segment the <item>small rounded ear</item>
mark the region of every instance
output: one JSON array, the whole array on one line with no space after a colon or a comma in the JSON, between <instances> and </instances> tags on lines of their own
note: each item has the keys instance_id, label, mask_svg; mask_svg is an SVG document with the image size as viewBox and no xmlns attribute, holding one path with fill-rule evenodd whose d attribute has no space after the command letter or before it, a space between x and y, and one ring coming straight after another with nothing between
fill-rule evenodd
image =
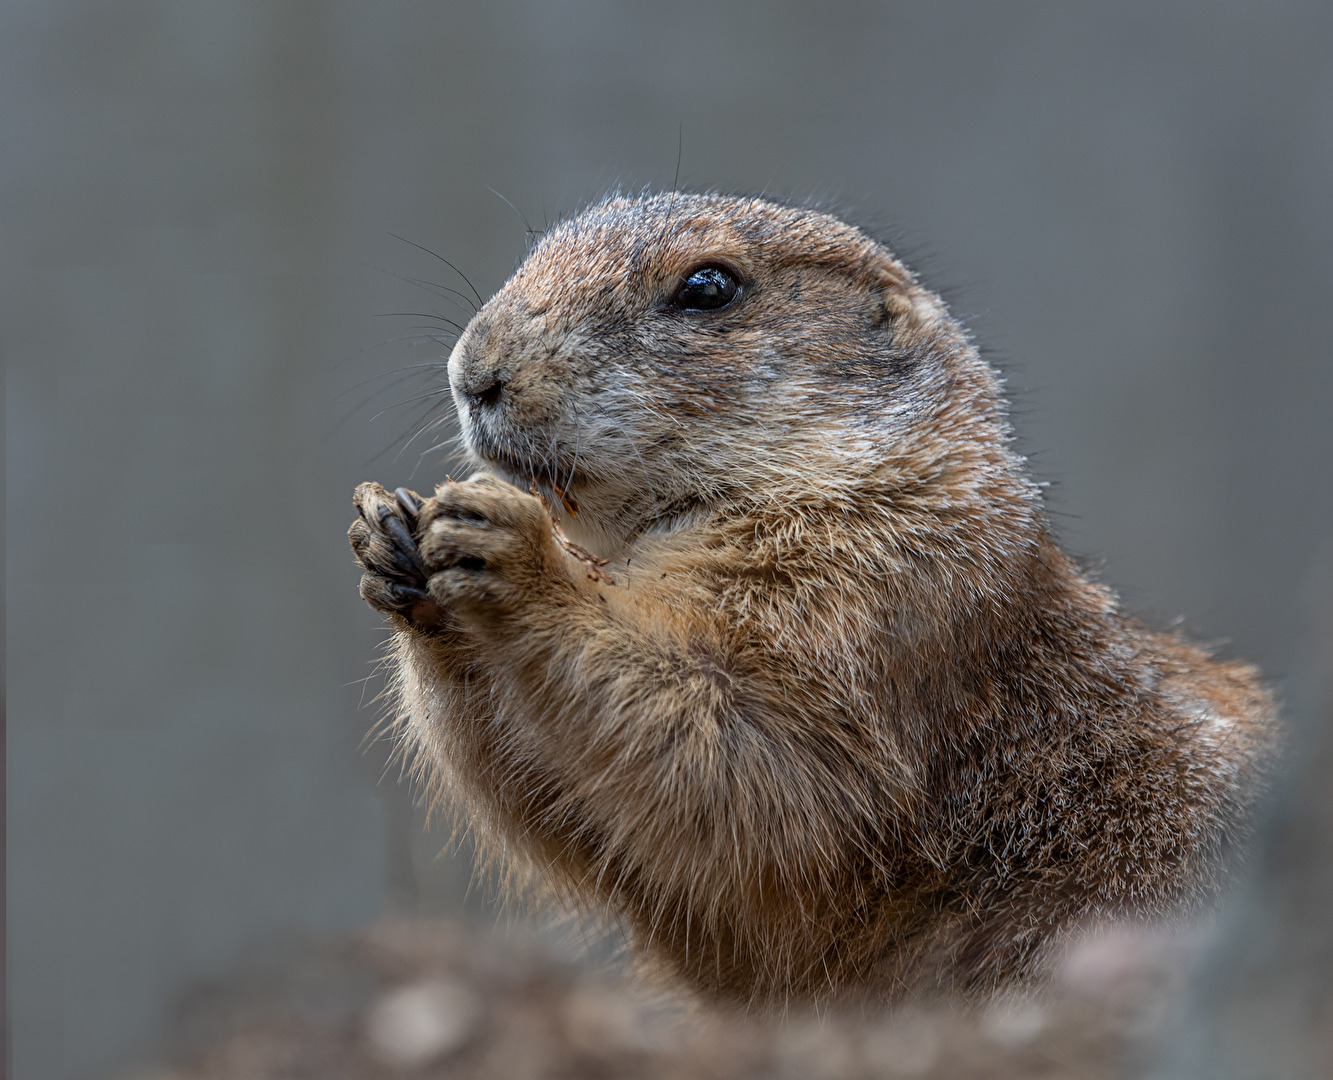
<instances>
[{"instance_id":1,"label":"small rounded ear","mask_svg":"<svg viewBox=\"0 0 1333 1080\"><path fill-rule=\"evenodd\" d=\"M899 324L909 321L915 313L915 307L910 296L901 286L890 286L883 295L883 305L886 316L892 323Z\"/></svg>"},{"instance_id":2,"label":"small rounded ear","mask_svg":"<svg viewBox=\"0 0 1333 1080\"><path fill-rule=\"evenodd\" d=\"M884 318L889 322L899 326L904 326L920 320L924 314L919 308L917 300L920 293L909 271L891 258L885 256L874 268L874 274L881 299Z\"/></svg>"}]
</instances>

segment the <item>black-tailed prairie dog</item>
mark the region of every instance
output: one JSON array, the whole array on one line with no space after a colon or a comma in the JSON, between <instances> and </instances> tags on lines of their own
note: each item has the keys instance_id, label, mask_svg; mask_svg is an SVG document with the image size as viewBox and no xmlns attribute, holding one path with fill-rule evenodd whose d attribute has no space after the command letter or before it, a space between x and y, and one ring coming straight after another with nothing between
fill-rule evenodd
<instances>
[{"instance_id":1,"label":"black-tailed prairie dog","mask_svg":"<svg viewBox=\"0 0 1333 1080\"><path fill-rule=\"evenodd\" d=\"M828 214L746 198L669 194L608 200L551 229L458 339L448 373L474 475L425 497L362 483L351 533L366 601L391 617L400 730L488 848L548 893L620 919L638 956L708 996L755 1002L939 992L973 997L1035 981L1070 936L1113 920L1166 920L1204 907L1221 887L1259 790L1274 739L1275 707L1253 671L1135 622L1052 541L1039 490L1011 442L999 380L940 301L880 244Z\"/></svg>"}]
</instances>

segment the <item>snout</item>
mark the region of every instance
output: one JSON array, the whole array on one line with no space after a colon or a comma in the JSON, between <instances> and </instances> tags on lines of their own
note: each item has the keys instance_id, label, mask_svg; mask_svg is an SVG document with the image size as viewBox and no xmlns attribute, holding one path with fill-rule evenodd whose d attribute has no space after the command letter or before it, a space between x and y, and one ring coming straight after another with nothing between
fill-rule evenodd
<instances>
[{"instance_id":1,"label":"snout","mask_svg":"<svg viewBox=\"0 0 1333 1080\"><path fill-rule=\"evenodd\" d=\"M524 476L545 471L562 441L565 416L565 380L548 350L534 348L532 343L518 339L496 320L478 319L471 325L455 346L448 363L450 388L456 405L464 443L477 459Z\"/></svg>"},{"instance_id":2,"label":"snout","mask_svg":"<svg viewBox=\"0 0 1333 1080\"><path fill-rule=\"evenodd\" d=\"M477 347L475 340L466 335L454 348L448 363L450 388L460 412L470 416L495 411L501 406L509 378L502 364L485 349Z\"/></svg>"}]
</instances>

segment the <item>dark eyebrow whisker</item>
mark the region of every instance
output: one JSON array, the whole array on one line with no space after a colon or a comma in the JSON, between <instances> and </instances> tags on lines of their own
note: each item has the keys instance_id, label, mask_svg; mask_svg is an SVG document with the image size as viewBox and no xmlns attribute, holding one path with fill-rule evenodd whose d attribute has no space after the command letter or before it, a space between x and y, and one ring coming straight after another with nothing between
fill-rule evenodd
<instances>
[{"instance_id":1,"label":"dark eyebrow whisker","mask_svg":"<svg viewBox=\"0 0 1333 1080\"><path fill-rule=\"evenodd\" d=\"M467 276L453 263L427 247L394 233L389 234L396 239L415 247L437 259L458 274L467 285L476 299L476 304L473 308L474 314L484 302L480 294ZM458 291L450 289L450 293ZM465 295L458 292L459 297Z\"/></svg>"}]
</instances>

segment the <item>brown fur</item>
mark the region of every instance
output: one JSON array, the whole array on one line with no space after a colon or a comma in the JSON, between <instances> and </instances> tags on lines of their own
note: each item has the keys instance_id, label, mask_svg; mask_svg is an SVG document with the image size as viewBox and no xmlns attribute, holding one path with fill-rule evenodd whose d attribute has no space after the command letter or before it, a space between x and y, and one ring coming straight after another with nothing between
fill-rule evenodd
<instances>
[{"instance_id":1,"label":"brown fur","mask_svg":"<svg viewBox=\"0 0 1333 1080\"><path fill-rule=\"evenodd\" d=\"M362 484L352 534L371 605L392 613L403 730L468 814L481 840L565 899L620 916L637 951L708 995L753 1001L937 991L975 995L1032 981L1070 934L1112 919L1159 919L1197 910L1216 895L1260 784L1276 718L1254 672L1135 623L1054 544L1024 460L1013 451L997 378L938 300L880 245L829 215L744 198L665 196L610 200L553 229L465 330L449 363L466 444L482 475L443 486L419 508ZM681 280L702 263L725 264L743 282L739 301L718 312L679 312L667 304ZM555 526L609 564L596 574L558 536Z\"/></svg>"}]
</instances>

